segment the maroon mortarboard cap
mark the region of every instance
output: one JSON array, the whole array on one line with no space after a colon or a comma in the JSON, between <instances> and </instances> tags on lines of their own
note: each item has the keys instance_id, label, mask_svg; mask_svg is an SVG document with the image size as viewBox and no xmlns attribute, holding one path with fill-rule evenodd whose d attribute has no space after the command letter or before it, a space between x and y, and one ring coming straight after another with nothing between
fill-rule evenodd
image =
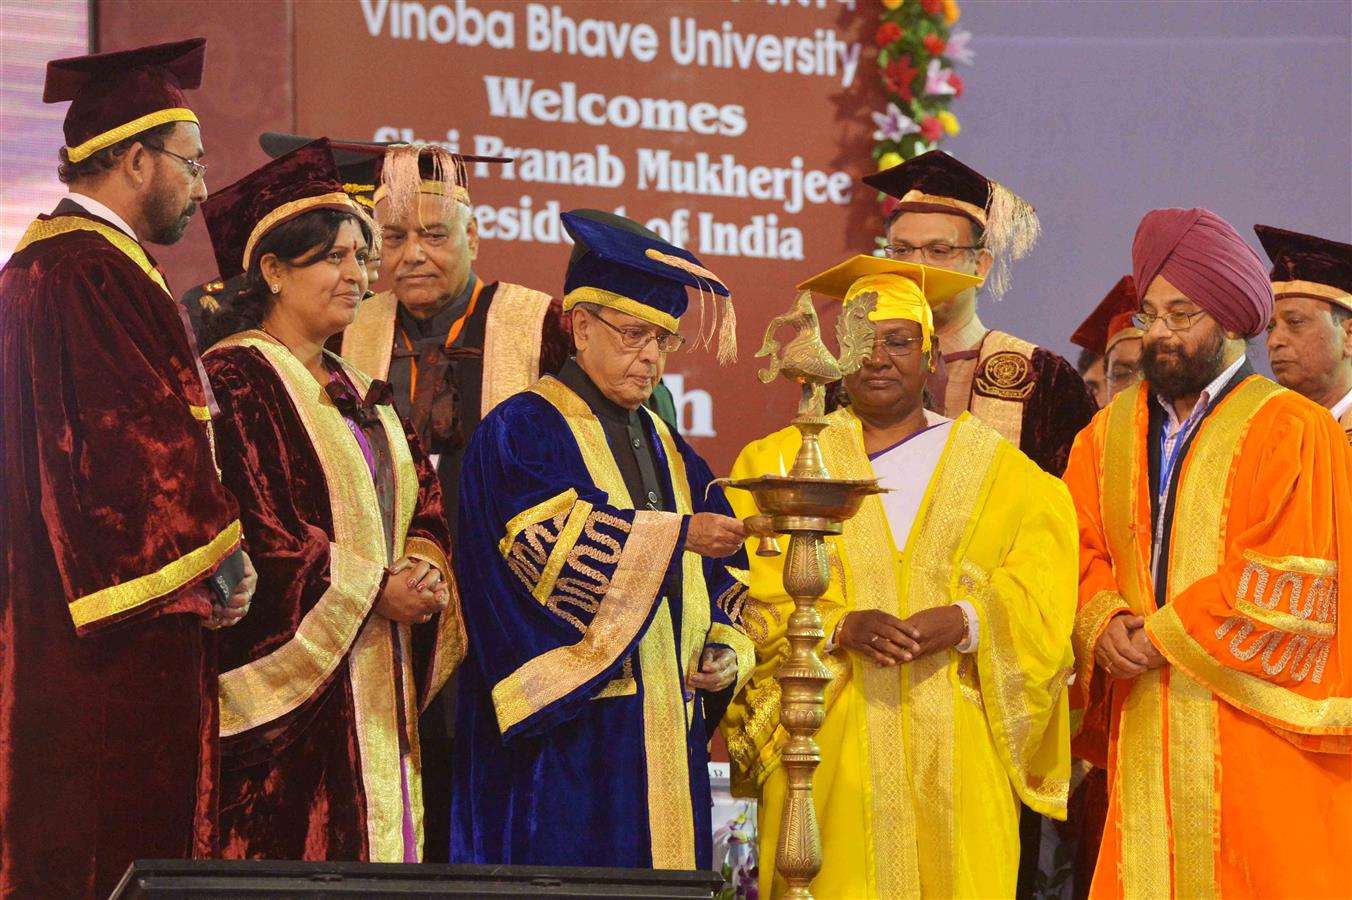
<instances>
[{"instance_id":1,"label":"maroon mortarboard cap","mask_svg":"<svg viewBox=\"0 0 1352 900\"><path fill-rule=\"evenodd\" d=\"M114 144L161 125L179 121L197 122L197 118L187 104L183 91L199 88L202 79L206 38L193 39L140 48L50 61L47 66L43 100L48 103L71 101L63 125L68 160L75 164Z\"/></svg>"},{"instance_id":2,"label":"maroon mortarboard cap","mask_svg":"<svg viewBox=\"0 0 1352 900\"><path fill-rule=\"evenodd\" d=\"M863 177L864 183L900 201L898 208L908 211L956 213L966 216L983 228L987 225L987 206L990 194L990 183L987 178L942 150L932 150L882 171Z\"/></svg>"},{"instance_id":3,"label":"maroon mortarboard cap","mask_svg":"<svg viewBox=\"0 0 1352 900\"><path fill-rule=\"evenodd\" d=\"M1132 318L1139 306L1132 275L1124 275L1113 287L1071 337L1071 342L1100 356L1106 355L1108 349L1119 340L1129 337L1140 337L1140 330L1133 325Z\"/></svg>"},{"instance_id":4,"label":"maroon mortarboard cap","mask_svg":"<svg viewBox=\"0 0 1352 900\"><path fill-rule=\"evenodd\" d=\"M1352 245L1314 236L1260 224L1253 226L1265 251L1273 263L1270 278L1276 300L1288 297L1312 297L1352 310Z\"/></svg>"},{"instance_id":5,"label":"maroon mortarboard cap","mask_svg":"<svg viewBox=\"0 0 1352 900\"><path fill-rule=\"evenodd\" d=\"M941 150L932 150L885 170L863 177L864 183L898 200L897 209L906 212L948 213L966 217L984 229L981 244L994 255L994 265L987 280L989 292L997 299L1008 288L1008 260L1022 258L1032 249L1040 233L1040 225L1033 206L995 180L990 179Z\"/></svg>"},{"instance_id":6,"label":"maroon mortarboard cap","mask_svg":"<svg viewBox=\"0 0 1352 900\"><path fill-rule=\"evenodd\" d=\"M301 214L317 209L332 209L352 212L361 210L343 190L343 183L327 139L319 138L275 159L230 185L211 194L202 207L222 279L227 279L248 269L257 244L269 231Z\"/></svg>"},{"instance_id":7,"label":"maroon mortarboard cap","mask_svg":"<svg viewBox=\"0 0 1352 900\"><path fill-rule=\"evenodd\" d=\"M346 142L329 141L343 184L343 189L356 202L368 210L374 207L373 196L377 182L378 156L343 148ZM276 132L263 132L259 138L260 147L272 158L276 158L314 141L316 138Z\"/></svg>"}]
</instances>

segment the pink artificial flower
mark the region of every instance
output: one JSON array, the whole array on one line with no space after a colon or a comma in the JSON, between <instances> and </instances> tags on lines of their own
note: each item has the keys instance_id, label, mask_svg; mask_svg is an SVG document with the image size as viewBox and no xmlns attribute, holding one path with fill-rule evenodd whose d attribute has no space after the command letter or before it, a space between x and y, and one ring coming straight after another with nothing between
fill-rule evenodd
<instances>
[{"instance_id":1,"label":"pink artificial flower","mask_svg":"<svg viewBox=\"0 0 1352 900\"><path fill-rule=\"evenodd\" d=\"M972 65L974 58L974 53L968 46L972 37L971 33L967 31L959 31L951 34L947 42L945 55L953 62L965 65Z\"/></svg>"},{"instance_id":2,"label":"pink artificial flower","mask_svg":"<svg viewBox=\"0 0 1352 900\"><path fill-rule=\"evenodd\" d=\"M933 96L952 95L956 93L955 89L950 83L950 78L953 70L944 68L941 60L936 58L930 61L926 70L926 82L924 90L924 94Z\"/></svg>"}]
</instances>

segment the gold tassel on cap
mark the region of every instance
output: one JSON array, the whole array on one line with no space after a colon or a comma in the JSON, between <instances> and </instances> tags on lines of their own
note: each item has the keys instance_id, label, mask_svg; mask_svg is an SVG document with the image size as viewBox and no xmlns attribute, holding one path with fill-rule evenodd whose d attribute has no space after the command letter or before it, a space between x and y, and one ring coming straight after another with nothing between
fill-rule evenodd
<instances>
[{"instance_id":1,"label":"gold tassel on cap","mask_svg":"<svg viewBox=\"0 0 1352 900\"><path fill-rule=\"evenodd\" d=\"M736 316L730 295L722 298L721 324L717 301L718 295L711 288L706 289L706 284L715 284L728 290L723 280L705 267L674 255L663 253L654 248L649 248L644 253L651 259L681 270L695 277L699 294L700 313L695 342L691 342L694 348L712 346L716 334L718 339L717 358L720 364L724 365L736 361ZM710 305L714 307L707 334L705 330L705 290L710 294Z\"/></svg>"},{"instance_id":2,"label":"gold tassel on cap","mask_svg":"<svg viewBox=\"0 0 1352 900\"><path fill-rule=\"evenodd\" d=\"M1010 281L1009 266L1012 261L1024 257L1031 251L1040 235L1040 223L1032 205L998 182L990 181L990 198L987 205L987 223L984 236L984 245L993 255L994 263L986 284L992 297L997 300L1007 291Z\"/></svg>"},{"instance_id":3,"label":"gold tassel on cap","mask_svg":"<svg viewBox=\"0 0 1352 900\"><path fill-rule=\"evenodd\" d=\"M717 352L717 358L720 365L726 365L736 361L737 356L736 335L736 317L735 310L730 297L723 297L722 321L719 331L719 338Z\"/></svg>"}]
</instances>

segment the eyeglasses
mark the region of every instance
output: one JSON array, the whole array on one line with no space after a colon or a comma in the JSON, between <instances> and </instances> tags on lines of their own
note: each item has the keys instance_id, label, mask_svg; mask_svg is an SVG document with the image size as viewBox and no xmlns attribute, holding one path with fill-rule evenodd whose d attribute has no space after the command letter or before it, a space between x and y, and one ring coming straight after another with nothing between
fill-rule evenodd
<instances>
[{"instance_id":1,"label":"eyeglasses","mask_svg":"<svg viewBox=\"0 0 1352 900\"><path fill-rule=\"evenodd\" d=\"M593 314L593 318L597 319L620 336L622 346L629 350L643 350L650 341L655 341L660 352L667 353L679 349L686 340L682 335L674 333L657 333L641 327L622 327L614 325L598 314Z\"/></svg>"},{"instance_id":2,"label":"eyeglasses","mask_svg":"<svg viewBox=\"0 0 1352 900\"><path fill-rule=\"evenodd\" d=\"M918 255L929 262L939 264L951 261L963 252L982 249L980 245L955 245L939 242L916 247L906 243L889 244L882 247L885 253L890 259L905 261L910 260Z\"/></svg>"},{"instance_id":3,"label":"eyeglasses","mask_svg":"<svg viewBox=\"0 0 1352 900\"><path fill-rule=\"evenodd\" d=\"M894 358L903 358L908 357L912 354L921 346L923 339L919 337L912 337L893 334L874 339L874 346L881 344L888 355Z\"/></svg>"},{"instance_id":4,"label":"eyeglasses","mask_svg":"<svg viewBox=\"0 0 1352 900\"><path fill-rule=\"evenodd\" d=\"M185 157L161 147L149 144L144 145L148 149L168 155L184 163L190 176L195 182L203 179L207 170L208 166L197 161Z\"/></svg>"},{"instance_id":5,"label":"eyeglasses","mask_svg":"<svg viewBox=\"0 0 1352 900\"><path fill-rule=\"evenodd\" d=\"M1174 332L1188 331L1198 318L1206 314L1202 309L1194 313L1173 312L1159 315L1138 311L1132 318L1133 323L1144 332L1148 332L1156 320L1162 320L1169 331Z\"/></svg>"}]
</instances>

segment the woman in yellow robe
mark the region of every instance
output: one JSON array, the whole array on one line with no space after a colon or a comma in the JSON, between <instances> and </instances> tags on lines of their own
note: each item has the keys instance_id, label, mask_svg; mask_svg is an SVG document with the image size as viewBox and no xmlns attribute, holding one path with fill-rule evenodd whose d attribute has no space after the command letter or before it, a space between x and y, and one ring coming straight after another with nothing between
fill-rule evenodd
<instances>
[{"instance_id":1,"label":"woman in yellow robe","mask_svg":"<svg viewBox=\"0 0 1352 900\"><path fill-rule=\"evenodd\" d=\"M823 660L832 672L814 787L825 861L811 888L817 897L1013 896L1017 877L1019 801L1046 815L1064 819L1070 760L1066 682L1072 672L1070 638L1076 598L1076 523L1067 490L991 429L966 414L953 421L923 410L923 388L932 353L932 315L917 282L924 283L931 302L969 285L949 282L963 276L906 263L858 257L804 285L874 309L863 323L868 352L859 371L845 377L852 405L830 415L820 439L826 465L835 478L879 478L895 492L868 498L840 537L828 538L832 583L819 605L824 622ZM794 605L782 586L782 559L751 556L750 597L740 615L758 644L754 677L723 721L740 792L760 797L761 896L780 896L786 887L773 868L787 783L779 758L788 735L779 724L780 688L773 675L789 651L784 629ZM786 471L799 448L799 433L790 427L746 447L734 466L733 478ZM749 494L729 492L738 515L755 513Z\"/></svg>"}]
</instances>

